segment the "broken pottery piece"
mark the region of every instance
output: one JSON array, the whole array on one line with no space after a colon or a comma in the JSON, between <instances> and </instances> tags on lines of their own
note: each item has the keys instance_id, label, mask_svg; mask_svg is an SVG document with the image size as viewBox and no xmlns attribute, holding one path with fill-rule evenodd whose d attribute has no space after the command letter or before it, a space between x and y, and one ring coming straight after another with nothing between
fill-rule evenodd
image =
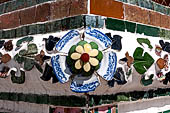
<instances>
[{"instance_id":1,"label":"broken pottery piece","mask_svg":"<svg viewBox=\"0 0 170 113\"><path fill-rule=\"evenodd\" d=\"M19 77L15 75L16 73L16 72L12 70L11 73L11 79L12 83L21 84L23 84L25 81L25 72L21 70L20 71L21 75Z\"/></svg>"},{"instance_id":2,"label":"broken pottery piece","mask_svg":"<svg viewBox=\"0 0 170 113\"><path fill-rule=\"evenodd\" d=\"M137 41L142 47L144 43L145 44L148 45L148 48L151 49L153 48L149 39L147 38L137 38Z\"/></svg>"},{"instance_id":3,"label":"broken pottery piece","mask_svg":"<svg viewBox=\"0 0 170 113\"><path fill-rule=\"evenodd\" d=\"M117 62L117 58L116 53L112 51L107 51L109 52L106 52L102 55L104 56L100 64L100 67L97 71L98 74L103 78L108 81L113 79L114 75L116 71Z\"/></svg>"},{"instance_id":4,"label":"broken pottery piece","mask_svg":"<svg viewBox=\"0 0 170 113\"><path fill-rule=\"evenodd\" d=\"M134 61L133 57L129 56L129 53L127 52L126 51L125 55L127 59L127 64L129 68L130 68Z\"/></svg>"},{"instance_id":5,"label":"broken pottery piece","mask_svg":"<svg viewBox=\"0 0 170 113\"><path fill-rule=\"evenodd\" d=\"M88 77L84 77L80 75L75 76L72 82L70 87L73 92L81 93L85 93L90 91L94 91L100 84L98 76L97 78L95 74L93 74L93 75Z\"/></svg>"},{"instance_id":6,"label":"broken pottery piece","mask_svg":"<svg viewBox=\"0 0 170 113\"><path fill-rule=\"evenodd\" d=\"M0 48L2 48L4 46L5 40L0 40Z\"/></svg>"},{"instance_id":7,"label":"broken pottery piece","mask_svg":"<svg viewBox=\"0 0 170 113\"><path fill-rule=\"evenodd\" d=\"M167 52L170 53L170 43L168 42L164 42L163 40L159 40L159 42L162 48L162 50Z\"/></svg>"},{"instance_id":8,"label":"broken pottery piece","mask_svg":"<svg viewBox=\"0 0 170 113\"><path fill-rule=\"evenodd\" d=\"M11 56L9 54L5 54L3 55L2 55L1 59L2 63L6 63L10 61L11 60Z\"/></svg>"},{"instance_id":9,"label":"broken pottery piece","mask_svg":"<svg viewBox=\"0 0 170 113\"><path fill-rule=\"evenodd\" d=\"M112 45L112 40L106 35L99 31L95 29L93 29L89 27L87 29L86 27L85 36L84 40L88 42L89 43L90 42L94 42L98 45L98 49L100 50L104 50L108 48Z\"/></svg>"},{"instance_id":10,"label":"broken pottery piece","mask_svg":"<svg viewBox=\"0 0 170 113\"><path fill-rule=\"evenodd\" d=\"M159 68L162 69L165 67L166 61L164 59L160 58L156 61L156 62Z\"/></svg>"},{"instance_id":11,"label":"broken pottery piece","mask_svg":"<svg viewBox=\"0 0 170 113\"><path fill-rule=\"evenodd\" d=\"M125 75L123 69L120 67L118 67L114 75L114 79L117 83L118 85L122 85L127 83L126 78L125 80Z\"/></svg>"},{"instance_id":12,"label":"broken pottery piece","mask_svg":"<svg viewBox=\"0 0 170 113\"><path fill-rule=\"evenodd\" d=\"M72 74L69 69L66 62L66 56L62 56L58 54L57 55L52 57L51 60L52 67L56 77L57 77L57 78L61 83L65 83L69 81L69 77L70 78Z\"/></svg>"},{"instance_id":13,"label":"broken pottery piece","mask_svg":"<svg viewBox=\"0 0 170 113\"><path fill-rule=\"evenodd\" d=\"M48 39L44 38L45 42L45 47L47 51L52 51L56 44L60 39L60 38L52 36L51 34Z\"/></svg>"},{"instance_id":14,"label":"broken pottery piece","mask_svg":"<svg viewBox=\"0 0 170 113\"><path fill-rule=\"evenodd\" d=\"M53 73L53 68L47 63L46 62L45 69L42 76L40 78L45 81L46 81L50 80Z\"/></svg>"},{"instance_id":15,"label":"broken pottery piece","mask_svg":"<svg viewBox=\"0 0 170 113\"><path fill-rule=\"evenodd\" d=\"M156 55L161 57L162 49L160 46L156 45L155 49L155 53Z\"/></svg>"},{"instance_id":16,"label":"broken pottery piece","mask_svg":"<svg viewBox=\"0 0 170 113\"><path fill-rule=\"evenodd\" d=\"M28 45L27 53L26 54L28 55L33 54L37 54L38 53L38 49L36 45L36 44L33 43Z\"/></svg>"},{"instance_id":17,"label":"broken pottery piece","mask_svg":"<svg viewBox=\"0 0 170 113\"><path fill-rule=\"evenodd\" d=\"M34 65L34 60L33 59L25 58L24 65L24 69L27 71L29 71L33 69Z\"/></svg>"},{"instance_id":18,"label":"broken pottery piece","mask_svg":"<svg viewBox=\"0 0 170 113\"><path fill-rule=\"evenodd\" d=\"M4 43L4 47L6 51L11 51L13 48L12 40L10 40Z\"/></svg>"}]
</instances>

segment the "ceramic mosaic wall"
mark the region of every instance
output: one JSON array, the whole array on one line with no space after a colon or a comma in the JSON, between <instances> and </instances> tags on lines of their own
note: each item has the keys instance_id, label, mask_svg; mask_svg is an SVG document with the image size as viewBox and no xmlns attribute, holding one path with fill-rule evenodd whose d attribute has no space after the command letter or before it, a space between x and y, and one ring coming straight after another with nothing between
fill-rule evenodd
<instances>
[{"instance_id":1,"label":"ceramic mosaic wall","mask_svg":"<svg viewBox=\"0 0 170 113\"><path fill-rule=\"evenodd\" d=\"M170 22L168 2L159 4L155 2L165 2L160 0L155 1L147 0L94 0L70 0L66 1L50 0L2 0L0 3L0 53L1 60L0 71L0 87L0 108L23 112L27 111L24 106L30 106L30 112L35 113L40 111L45 113L49 107L60 106L79 107L82 109L87 103L89 107L116 102L117 107L121 113L117 102L124 101L135 101L143 99L150 99L155 97L166 96L170 96L169 79L169 70ZM98 110L92 109L91 112L97 112ZM160 112L164 112L163 107Z\"/></svg>"}]
</instances>

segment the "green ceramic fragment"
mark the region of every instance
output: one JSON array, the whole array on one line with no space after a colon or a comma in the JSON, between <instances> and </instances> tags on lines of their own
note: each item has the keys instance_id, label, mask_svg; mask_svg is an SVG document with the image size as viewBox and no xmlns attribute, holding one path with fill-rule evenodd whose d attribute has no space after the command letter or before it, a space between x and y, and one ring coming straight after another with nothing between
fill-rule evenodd
<instances>
[{"instance_id":1,"label":"green ceramic fragment","mask_svg":"<svg viewBox=\"0 0 170 113\"><path fill-rule=\"evenodd\" d=\"M77 46L75 45L74 45L70 48L69 52L69 56L71 56L72 53L74 53Z\"/></svg>"},{"instance_id":2,"label":"green ceramic fragment","mask_svg":"<svg viewBox=\"0 0 170 113\"><path fill-rule=\"evenodd\" d=\"M100 61L99 62L103 59L103 54L100 50L96 58Z\"/></svg>"},{"instance_id":3,"label":"green ceramic fragment","mask_svg":"<svg viewBox=\"0 0 170 113\"><path fill-rule=\"evenodd\" d=\"M98 70L100 68L100 64L99 63L96 67L95 65L95 70Z\"/></svg>"},{"instance_id":4,"label":"green ceramic fragment","mask_svg":"<svg viewBox=\"0 0 170 113\"><path fill-rule=\"evenodd\" d=\"M141 80L141 84L145 85L143 86L147 86L151 84L152 84L153 80L151 79L155 76L153 75L154 74L150 75L149 80L148 78L146 81L144 76Z\"/></svg>"},{"instance_id":5,"label":"green ceramic fragment","mask_svg":"<svg viewBox=\"0 0 170 113\"><path fill-rule=\"evenodd\" d=\"M32 43L34 44L29 44L28 46L27 55L33 54L37 54L38 53L38 49L36 45L37 44Z\"/></svg>"},{"instance_id":6,"label":"green ceramic fragment","mask_svg":"<svg viewBox=\"0 0 170 113\"><path fill-rule=\"evenodd\" d=\"M23 49L24 50L20 50L19 53L20 56L25 56L27 54L27 50Z\"/></svg>"},{"instance_id":7,"label":"green ceramic fragment","mask_svg":"<svg viewBox=\"0 0 170 113\"><path fill-rule=\"evenodd\" d=\"M152 49L153 48L150 41L148 40L150 39L144 38L137 38L137 42L142 46L144 45L142 45L143 43L148 45L148 48Z\"/></svg>"},{"instance_id":8,"label":"green ceramic fragment","mask_svg":"<svg viewBox=\"0 0 170 113\"><path fill-rule=\"evenodd\" d=\"M66 60L67 64L70 66L74 66L75 61L70 58L72 57L68 56L67 55Z\"/></svg>"},{"instance_id":9,"label":"green ceramic fragment","mask_svg":"<svg viewBox=\"0 0 170 113\"><path fill-rule=\"evenodd\" d=\"M117 95L117 99L118 103L120 101L129 101L129 98L127 96L123 95Z\"/></svg>"},{"instance_id":10,"label":"green ceramic fragment","mask_svg":"<svg viewBox=\"0 0 170 113\"><path fill-rule=\"evenodd\" d=\"M33 40L33 37L25 37L17 41L16 46L18 47L24 42L29 42Z\"/></svg>"},{"instance_id":11,"label":"green ceramic fragment","mask_svg":"<svg viewBox=\"0 0 170 113\"><path fill-rule=\"evenodd\" d=\"M145 52L143 57L143 52L144 51L143 48L138 47L138 49L137 47L133 55L134 59L134 67L139 74L144 74L147 70L148 69L149 69L154 62L154 59L151 57L153 56L151 56L146 52Z\"/></svg>"},{"instance_id":12,"label":"green ceramic fragment","mask_svg":"<svg viewBox=\"0 0 170 113\"><path fill-rule=\"evenodd\" d=\"M15 71L12 71L11 74L11 81L14 83L19 84L23 84L25 81L25 72L23 71L21 71L21 76L19 77L15 76Z\"/></svg>"},{"instance_id":13,"label":"green ceramic fragment","mask_svg":"<svg viewBox=\"0 0 170 113\"><path fill-rule=\"evenodd\" d=\"M34 60L26 58L24 62L24 69L27 71L33 70L32 69L34 66Z\"/></svg>"},{"instance_id":14,"label":"green ceramic fragment","mask_svg":"<svg viewBox=\"0 0 170 113\"><path fill-rule=\"evenodd\" d=\"M93 49L97 49L98 51L98 45L94 42L90 42L90 44L92 48Z\"/></svg>"},{"instance_id":15,"label":"green ceramic fragment","mask_svg":"<svg viewBox=\"0 0 170 113\"><path fill-rule=\"evenodd\" d=\"M106 28L108 29L120 31L125 31L125 25L124 21L116 19L108 18L106 20Z\"/></svg>"},{"instance_id":16,"label":"green ceramic fragment","mask_svg":"<svg viewBox=\"0 0 170 113\"><path fill-rule=\"evenodd\" d=\"M24 57L19 56L19 54L17 54L14 56L14 60L20 64L22 64L24 61Z\"/></svg>"},{"instance_id":17,"label":"green ceramic fragment","mask_svg":"<svg viewBox=\"0 0 170 113\"><path fill-rule=\"evenodd\" d=\"M84 45L85 43L86 45L87 41L82 41L84 40L80 41L77 45L85 46Z\"/></svg>"}]
</instances>

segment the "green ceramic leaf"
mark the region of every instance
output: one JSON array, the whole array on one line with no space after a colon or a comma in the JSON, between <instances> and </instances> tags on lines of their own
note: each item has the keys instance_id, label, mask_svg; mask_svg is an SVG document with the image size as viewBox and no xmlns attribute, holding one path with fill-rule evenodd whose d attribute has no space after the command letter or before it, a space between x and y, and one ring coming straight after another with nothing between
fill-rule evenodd
<instances>
[{"instance_id":1,"label":"green ceramic leaf","mask_svg":"<svg viewBox=\"0 0 170 113\"><path fill-rule=\"evenodd\" d=\"M152 84L153 80L151 79L155 76L153 74L149 76L151 77L147 80L145 80L145 77L142 77L141 82L141 84L145 85L143 86L147 86L151 84Z\"/></svg>"},{"instance_id":2,"label":"green ceramic leaf","mask_svg":"<svg viewBox=\"0 0 170 113\"><path fill-rule=\"evenodd\" d=\"M20 56L25 56L27 54L27 50L23 49L24 50L20 50L19 53Z\"/></svg>"},{"instance_id":3,"label":"green ceramic leaf","mask_svg":"<svg viewBox=\"0 0 170 113\"><path fill-rule=\"evenodd\" d=\"M97 49L98 51L98 45L94 42L90 42L90 44L92 48L93 49Z\"/></svg>"},{"instance_id":4,"label":"green ceramic leaf","mask_svg":"<svg viewBox=\"0 0 170 113\"><path fill-rule=\"evenodd\" d=\"M17 54L14 56L14 60L20 64L22 64L24 61L24 57L20 57L19 54Z\"/></svg>"},{"instance_id":5,"label":"green ceramic leaf","mask_svg":"<svg viewBox=\"0 0 170 113\"><path fill-rule=\"evenodd\" d=\"M137 42L141 45L144 46L142 45L143 43L148 45L148 48L152 49L153 48L149 40L150 39L144 38L137 38Z\"/></svg>"},{"instance_id":6,"label":"green ceramic leaf","mask_svg":"<svg viewBox=\"0 0 170 113\"><path fill-rule=\"evenodd\" d=\"M82 75L85 76L89 76L93 74L95 69L95 67L91 67L91 68L89 72L85 72L83 69Z\"/></svg>"},{"instance_id":7,"label":"green ceramic leaf","mask_svg":"<svg viewBox=\"0 0 170 113\"><path fill-rule=\"evenodd\" d=\"M99 62L103 59L103 55L101 51L100 50L96 58L100 61Z\"/></svg>"},{"instance_id":8,"label":"green ceramic leaf","mask_svg":"<svg viewBox=\"0 0 170 113\"><path fill-rule=\"evenodd\" d=\"M29 44L28 46L27 55L33 54L37 54L38 53L38 49L36 45L37 44Z\"/></svg>"},{"instance_id":9,"label":"green ceramic leaf","mask_svg":"<svg viewBox=\"0 0 170 113\"><path fill-rule=\"evenodd\" d=\"M70 48L69 52L69 56L71 56L72 53L74 53L77 46L75 45L74 45Z\"/></svg>"},{"instance_id":10,"label":"green ceramic leaf","mask_svg":"<svg viewBox=\"0 0 170 113\"><path fill-rule=\"evenodd\" d=\"M100 64L99 63L96 67L95 65L95 70L98 70L100 68Z\"/></svg>"},{"instance_id":11,"label":"green ceramic leaf","mask_svg":"<svg viewBox=\"0 0 170 113\"><path fill-rule=\"evenodd\" d=\"M33 40L33 37L25 37L17 41L16 46L18 47L24 42L29 42Z\"/></svg>"},{"instance_id":12,"label":"green ceramic leaf","mask_svg":"<svg viewBox=\"0 0 170 113\"><path fill-rule=\"evenodd\" d=\"M67 56L66 59L66 61L69 66L73 66L76 61L71 59L70 56Z\"/></svg>"},{"instance_id":13,"label":"green ceramic leaf","mask_svg":"<svg viewBox=\"0 0 170 113\"><path fill-rule=\"evenodd\" d=\"M140 47L136 48L136 49L133 55L134 59L134 67L139 74L144 74L147 70L148 69L149 69L154 62L154 59L151 57L153 56L151 56L146 52L144 53L144 57L143 55L143 51L145 51L141 48Z\"/></svg>"},{"instance_id":14,"label":"green ceramic leaf","mask_svg":"<svg viewBox=\"0 0 170 113\"><path fill-rule=\"evenodd\" d=\"M24 62L24 69L27 71L33 70L32 69L34 66L34 60L26 58Z\"/></svg>"},{"instance_id":15,"label":"green ceramic leaf","mask_svg":"<svg viewBox=\"0 0 170 113\"><path fill-rule=\"evenodd\" d=\"M87 41L80 41L80 43L79 41L77 45L85 46L84 45L85 43L86 45Z\"/></svg>"}]
</instances>

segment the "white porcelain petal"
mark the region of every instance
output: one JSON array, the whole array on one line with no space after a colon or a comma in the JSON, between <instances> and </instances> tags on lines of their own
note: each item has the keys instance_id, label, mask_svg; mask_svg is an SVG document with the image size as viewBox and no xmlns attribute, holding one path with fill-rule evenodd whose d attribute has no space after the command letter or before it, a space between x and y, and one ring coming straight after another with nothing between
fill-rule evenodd
<instances>
[{"instance_id":1,"label":"white porcelain petal","mask_svg":"<svg viewBox=\"0 0 170 113\"><path fill-rule=\"evenodd\" d=\"M76 52L81 53L81 54L84 53L84 50L82 46L78 45L76 48Z\"/></svg>"},{"instance_id":2,"label":"white porcelain petal","mask_svg":"<svg viewBox=\"0 0 170 113\"><path fill-rule=\"evenodd\" d=\"M89 62L88 62L84 64L83 68L85 72L89 72L91 68L91 67Z\"/></svg>"},{"instance_id":3,"label":"white porcelain petal","mask_svg":"<svg viewBox=\"0 0 170 113\"><path fill-rule=\"evenodd\" d=\"M72 53L71 56L72 59L75 60L80 59L81 55L80 53Z\"/></svg>"},{"instance_id":4,"label":"white porcelain petal","mask_svg":"<svg viewBox=\"0 0 170 113\"><path fill-rule=\"evenodd\" d=\"M68 53L69 51L69 47L70 49L72 45L76 45L80 40L80 35L78 31L76 30L72 30L69 32L60 39L56 44L56 50L61 52Z\"/></svg>"},{"instance_id":5,"label":"white porcelain petal","mask_svg":"<svg viewBox=\"0 0 170 113\"><path fill-rule=\"evenodd\" d=\"M117 57L115 52L111 51L108 51L104 53L103 58L101 62L100 68L97 70L97 73L103 78L108 81L113 79L114 75L116 71L117 61Z\"/></svg>"},{"instance_id":6,"label":"white porcelain petal","mask_svg":"<svg viewBox=\"0 0 170 113\"><path fill-rule=\"evenodd\" d=\"M89 53L91 50L92 49L90 44L86 43L85 45L84 43L84 51L87 53Z\"/></svg>"},{"instance_id":7,"label":"white porcelain petal","mask_svg":"<svg viewBox=\"0 0 170 113\"><path fill-rule=\"evenodd\" d=\"M95 58L90 58L89 61L92 66L97 66L99 63L99 61Z\"/></svg>"},{"instance_id":8,"label":"white porcelain petal","mask_svg":"<svg viewBox=\"0 0 170 113\"><path fill-rule=\"evenodd\" d=\"M95 29L93 29L89 27L88 27L85 32L85 39L84 40L88 42L88 43L94 41L92 42L96 42L98 44L99 48L99 50L103 50L111 46L112 42L111 39L101 32Z\"/></svg>"},{"instance_id":9,"label":"white porcelain petal","mask_svg":"<svg viewBox=\"0 0 170 113\"><path fill-rule=\"evenodd\" d=\"M53 68L53 72L54 71L56 76L61 83L65 83L69 81L69 79L72 74L69 69L66 63L66 56L55 55L57 56L53 56L51 59L51 63Z\"/></svg>"},{"instance_id":10,"label":"white porcelain petal","mask_svg":"<svg viewBox=\"0 0 170 113\"><path fill-rule=\"evenodd\" d=\"M97 49L93 49L89 52L89 56L94 57L98 55L99 51Z\"/></svg>"},{"instance_id":11,"label":"white porcelain petal","mask_svg":"<svg viewBox=\"0 0 170 113\"><path fill-rule=\"evenodd\" d=\"M94 91L100 84L99 78L97 77L95 77L97 76L93 74L92 76L87 77L83 77L80 75L75 76L75 77L72 82L70 87L72 91L79 93L86 93L92 91Z\"/></svg>"},{"instance_id":12,"label":"white porcelain petal","mask_svg":"<svg viewBox=\"0 0 170 113\"><path fill-rule=\"evenodd\" d=\"M82 68L82 64L81 60L77 60L75 64L75 68L77 69L81 69Z\"/></svg>"}]
</instances>

